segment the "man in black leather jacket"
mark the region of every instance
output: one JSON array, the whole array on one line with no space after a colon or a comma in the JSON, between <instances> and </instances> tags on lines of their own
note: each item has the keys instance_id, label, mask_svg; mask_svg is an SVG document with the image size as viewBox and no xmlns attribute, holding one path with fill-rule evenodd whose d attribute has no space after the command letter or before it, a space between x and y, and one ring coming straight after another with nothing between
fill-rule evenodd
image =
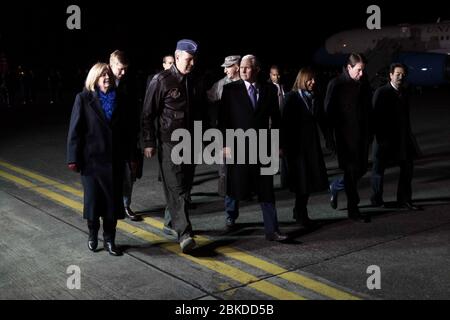
<instances>
[{"instance_id":1,"label":"man in black leather jacket","mask_svg":"<svg viewBox=\"0 0 450 320\"><path fill-rule=\"evenodd\" d=\"M175 53L175 63L170 69L162 71L153 78L147 88L144 102L142 120L142 129L144 149L144 153L147 158L154 156L158 150L158 160L160 165L167 205L171 218L171 226L177 233L182 251L186 253L195 247L195 242L192 237L192 229L188 212L188 197L193 181L194 165L185 163L175 164L171 158L172 149L178 143L170 140L172 133L177 129L185 129L192 133L195 118L194 113L199 106L194 107L197 94L189 74L192 70L198 45L192 40L184 39L178 41Z\"/></svg>"}]
</instances>

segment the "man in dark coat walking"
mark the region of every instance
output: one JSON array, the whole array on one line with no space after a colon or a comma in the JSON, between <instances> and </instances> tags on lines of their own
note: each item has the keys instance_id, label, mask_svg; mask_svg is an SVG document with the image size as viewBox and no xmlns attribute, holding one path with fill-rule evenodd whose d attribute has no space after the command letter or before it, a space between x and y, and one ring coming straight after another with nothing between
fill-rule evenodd
<instances>
[{"instance_id":1,"label":"man in dark coat walking","mask_svg":"<svg viewBox=\"0 0 450 320\"><path fill-rule=\"evenodd\" d=\"M123 202L124 200L125 213L128 218L133 221L139 221L143 218L134 213L130 206L131 206L133 187L136 180L142 177L143 161L143 153L139 143L140 119L141 109L138 104L137 99L137 92L130 83L126 76L128 69L128 60L123 51L116 50L110 54L109 64L114 76L115 85L119 94L124 98L125 106L132 120L130 123L129 131L136 140L133 146L134 158L136 161L127 162L124 167Z\"/></svg>"},{"instance_id":2,"label":"man in dark coat walking","mask_svg":"<svg viewBox=\"0 0 450 320\"><path fill-rule=\"evenodd\" d=\"M274 84L277 88L277 92L279 104L280 111L281 117L283 114L285 103L285 98L286 90L281 78L280 69L277 65L273 65L270 69L269 77L268 82ZM286 157L282 156L280 159L280 187L283 189L288 186L288 165Z\"/></svg>"},{"instance_id":3,"label":"man in dark coat walking","mask_svg":"<svg viewBox=\"0 0 450 320\"><path fill-rule=\"evenodd\" d=\"M419 210L420 208L412 204L412 193L411 184L413 172L413 158L417 156L419 152L415 138L412 133L410 120L409 99L407 92L403 85L406 74L406 68L403 64L393 63L390 68L390 82L376 90L373 98L374 126L376 140L373 147L373 167L371 180L373 192L370 200L373 205L378 206L383 206L383 188L384 172L387 167L391 165L398 165L400 168L400 174L397 191L397 202L399 206L412 210Z\"/></svg>"},{"instance_id":4,"label":"man in dark coat walking","mask_svg":"<svg viewBox=\"0 0 450 320\"><path fill-rule=\"evenodd\" d=\"M357 187L358 180L364 175L367 170L368 160L368 152L370 136L369 120L371 108L371 89L363 74L366 64L366 60L362 55L353 53L349 57L346 66L341 75L330 81L327 90L325 101L325 109L331 126L334 131L339 166L344 172L344 177L343 182L347 198L347 207L349 218L357 220L360 218L360 213L358 208L359 198ZM333 202L337 200L337 193L333 188L334 182L331 186L332 200L332 206L334 206Z\"/></svg>"},{"instance_id":5,"label":"man in dark coat walking","mask_svg":"<svg viewBox=\"0 0 450 320\"><path fill-rule=\"evenodd\" d=\"M240 80L225 85L223 89L219 120L219 127L225 135L226 129L242 129L242 131L264 129L269 130L269 119L271 119L272 129L278 129L280 125L280 114L276 87L266 82L257 82L257 77L260 70L259 64L255 56L247 55L242 58L240 65ZM252 155L250 151L250 143L246 143L245 164L227 164L227 195L236 200L236 207L239 207L238 201L248 199L253 191L257 194L263 214L266 239L272 241L282 241L288 238L279 232L273 185L273 175L261 175L261 169L262 165L259 160L254 164L249 164L249 159ZM227 141L227 146L223 149L226 159L240 155L231 155L231 151L228 146L236 141ZM237 215L228 218L233 220L237 219ZM270 141L266 144L270 145Z\"/></svg>"}]
</instances>

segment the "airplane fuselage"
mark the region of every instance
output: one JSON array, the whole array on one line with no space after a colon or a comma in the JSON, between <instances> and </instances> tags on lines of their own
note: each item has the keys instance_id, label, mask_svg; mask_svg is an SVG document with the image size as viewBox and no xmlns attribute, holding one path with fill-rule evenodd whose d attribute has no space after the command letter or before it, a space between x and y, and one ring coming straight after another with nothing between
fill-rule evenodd
<instances>
[{"instance_id":1,"label":"airplane fuselage","mask_svg":"<svg viewBox=\"0 0 450 320\"><path fill-rule=\"evenodd\" d=\"M353 52L366 52L377 48L382 40L396 40L392 44L398 45L402 51L429 52L446 54L450 55L450 22L443 22L442 23L415 25L404 25L385 27L377 30L357 29L340 32L327 39L325 43L325 49L330 54L347 54Z\"/></svg>"}]
</instances>

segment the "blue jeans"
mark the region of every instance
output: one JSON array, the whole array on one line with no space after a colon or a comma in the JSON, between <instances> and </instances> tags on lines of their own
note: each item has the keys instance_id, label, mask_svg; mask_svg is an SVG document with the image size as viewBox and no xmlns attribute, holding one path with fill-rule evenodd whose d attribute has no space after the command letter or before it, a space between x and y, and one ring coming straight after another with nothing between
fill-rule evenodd
<instances>
[{"instance_id":1,"label":"blue jeans","mask_svg":"<svg viewBox=\"0 0 450 320\"><path fill-rule=\"evenodd\" d=\"M260 202L260 206L263 214L264 228L266 234L270 234L279 231L277 216L277 212L274 203L268 202ZM239 214L239 201L236 200L230 197L226 196L225 199L225 209L227 214L227 218L236 219Z\"/></svg>"},{"instance_id":2,"label":"blue jeans","mask_svg":"<svg viewBox=\"0 0 450 320\"><path fill-rule=\"evenodd\" d=\"M345 189L344 179L342 176L341 178L334 179L330 185L330 191L332 195L336 195L339 191L341 191Z\"/></svg>"},{"instance_id":3,"label":"blue jeans","mask_svg":"<svg viewBox=\"0 0 450 320\"><path fill-rule=\"evenodd\" d=\"M262 210L263 216L264 226L265 232L266 234L270 234L275 232L279 232L278 222L277 217L277 212L275 207L275 203L267 202L261 202L260 205Z\"/></svg>"},{"instance_id":4,"label":"blue jeans","mask_svg":"<svg viewBox=\"0 0 450 320\"><path fill-rule=\"evenodd\" d=\"M225 197L225 209L227 216L227 218L235 220L238 218L239 214L239 202L227 195Z\"/></svg>"}]
</instances>

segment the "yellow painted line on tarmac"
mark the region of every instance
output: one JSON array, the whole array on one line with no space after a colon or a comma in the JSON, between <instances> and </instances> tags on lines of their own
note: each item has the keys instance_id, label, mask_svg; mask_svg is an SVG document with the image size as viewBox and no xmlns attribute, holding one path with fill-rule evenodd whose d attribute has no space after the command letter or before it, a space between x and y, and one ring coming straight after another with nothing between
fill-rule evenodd
<instances>
[{"instance_id":1,"label":"yellow painted line on tarmac","mask_svg":"<svg viewBox=\"0 0 450 320\"><path fill-rule=\"evenodd\" d=\"M271 274L277 276L293 283L297 284L322 295L337 300L360 300L360 298L344 291L338 289L326 284L295 272L290 271L279 266L254 256L236 248L229 246L215 248L216 252L231 258L242 262ZM61 190L77 196L82 197L83 193L82 191L68 186L30 171L2 161L0 161L0 165L29 177L53 186ZM145 217L144 222L157 229L161 230L163 227L163 223L156 219L149 217ZM210 239L196 234L195 239L199 246L203 246L214 242Z\"/></svg>"},{"instance_id":2,"label":"yellow painted line on tarmac","mask_svg":"<svg viewBox=\"0 0 450 320\"><path fill-rule=\"evenodd\" d=\"M205 257L199 258L188 255L182 253L178 244L174 243L167 243L165 238L129 224L122 221L118 221L118 229L122 230L142 239L153 243L158 242L164 242L160 246L173 253L196 263L254 289L277 299L286 300L305 300L305 298L297 294L258 278L237 268L211 258ZM21 178L0 170L0 177L27 188L68 207L73 209L81 214L84 206L79 202L73 200L63 196L45 188L39 187L31 182Z\"/></svg>"},{"instance_id":3,"label":"yellow painted line on tarmac","mask_svg":"<svg viewBox=\"0 0 450 320\"><path fill-rule=\"evenodd\" d=\"M61 190L75 195L81 197L83 196L83 192L78 189L71 187L40 175L28 170L21 168L0 160L0 165L8 169L29 177L43 183L51 185Z\"/></svg>"},{"instance_id":4,"label":"yellow painted line on tarmac","mask_svg":"<svg viewBox=\"0 0 450 320\"><path fill-rule=\"evenodd\" d=\"M62 203L66 206L78 211L82 212L83 206L81 202L75 201L45 188L36 185L28 181L10 174L1 170L0 171L0 177L2 177L24 187L29 188L38 193L47 197L57 202Z\"/></svg>"},{"instance_id":5,"label":"yellow painted line on tarmac","mask_svg":"<svg viewBox=\"0 0 450 320\"><path fill-rule=\"evenodd\" d=\"M178 243L166 242L167 239L142 229L136 227L122 221L118 221L118 228L150 242L161 242L160 247L194 262L214 271L215 271L243 284L248 284L248 286L278 299L287 300L305 300L305 298L287 290L263 280L262 282L256 277L237 268L212 258L206 257L199 258L188 255L182 253Z\"/></svg>"},{"instance_id":6,"label":"yellow painted line on tarmac","mask_svg":"<svg viewBox=\"0 0 450 320\"><path fill-rule=\"evenodd\" d=\"M215 249L216 252L262 270L270 274L277 276L320 294L333 299L340 300L360 300L360 298L338 289L318 281L302 275L295 272L289 271L279 266L249 254L243 251L230 246L223 246ZM164 224L158 220L149 217L145 217L144 222L158 229L162 229ZM206 245L214 242L203 236L196 235L195 238L199 245Z\"/></svg>"}]
</instances>

